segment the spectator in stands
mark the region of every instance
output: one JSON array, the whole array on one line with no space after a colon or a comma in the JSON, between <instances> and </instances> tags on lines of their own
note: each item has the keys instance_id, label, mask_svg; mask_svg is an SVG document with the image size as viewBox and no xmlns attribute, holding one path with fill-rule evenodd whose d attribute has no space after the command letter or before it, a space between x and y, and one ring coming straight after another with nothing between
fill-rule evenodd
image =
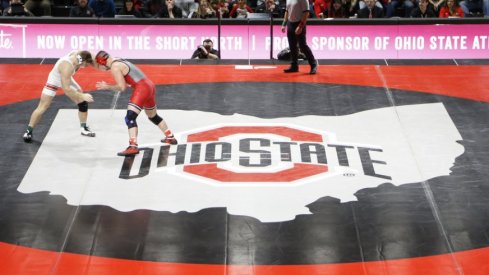
<instances>
[{"instance_id":1,"label":"spectator in stands","mask_svg":"<svg viewBox=\"0 0 489 275\"><path fill-rule=\"evenodd\" d=\"M197 11L199 4L199 3L194 0L175 0L175 6L179 7L182 11L182 17L185 18L190 18L194 17Z\"/></svg>"},{"instance_id":2,"label":"spectator in stands","mask_svg":"<svg viewBox=\"0 0 489 275\"><path fill-rule=\"evenodd\" d=\"M365 0L366 6L358 11L358 18L370 18L368 19L377 18L382 18L383 16L383 10L376 5L376 1L374 0Z\"/></svg>"},{"instance_id":3,"label":"spectator in stands","mask_svg":"<svg viewBox=\"0 0 489 275\"><path fill-rule=\"evenodd\" d=\"M174 0L165 0L165 5L162 6L161 17L164 18L182 18L182 11L179 7L175 6Z\"/></svg>"},{"instance_id":4,"label":"spectator in stands","mask_svg":"<svg viewBox=\"0 0 489 275\"><path fill-rule=\"evenodd\" d=\"M328 16L330 18L345 18L347 17L346 8L343 3L342 0L333 0L329 9Z\"/></svg>"},{"instance_id":5,"label":"spectator in stands","mask_svg":"<svg viewBox=\"0 0 489 275\"><path fill-rule=\"evenodd\" d=\"M445 2L445 0L429 0L430 5L437 15L438 14L439 14L441 8Z\"/></svg>"},{"instance_id":6,"label":"spectator in stands","mask_svg":"<svg viewBox=\"0 0 489 275\"><path fill-rule=\"evenodd\" d=\"M88 0L78 0L76 6L71 7L69 16L72 17L93 17L94 15L93 9L88 6Z\"/></svg>"},{"instance_id":7,"label":"spectator in stands","mask_svg":"<svg viewBox=\"0 0 489 275\"><path fill-rule=\"evenodd\" d=\"M459 6L463 9L465 17L469 16L473 16L475 13L479 13L480 12L484 13L484 16L488 16L487 12L488 8L489 7L483 7L489 5L489 0L462 0L464 1L460 1Z\"/></svg>"},{"instance_id":8,"label":"spectator in stands","mask_svg":"<svg viewBox=\"0 0 489 275\"><path fill-rule=\"evenodd\" d=\"M146 1L142 9L142 14L144 18L160 18L162 13L163 5L164 5L161 0L150 0Z\"/></svg>"},{"instance_id":9,"label":"spectator in stands","mask_svg":"<svg viewBox=\"0 0 489 275\"><path fill-rule=\"evenodd\" d=\"M286 8L286 1L284 0L277 0L279 1L275 1L275 3L273 11L274 17L276 16L283 19ZM271 5L266 5L269 6Z\"/></svg>"},{"instance_id":10,"label":"spectator in stands","mask_svg":"<svg viewBox=\"0 0 489 275\"><path fill-rule=\"evenodd\" d=\"M22 4L21 0L11 0L9 6L4 10L3 15L6 16L35 16Z\"/></svg>"},{"instance_id":11,"label":"spectator in stands","mask_svg":"<svg viewBox=\"0 0 489 275\"><path fill-rule=\"evenodd\" d=\"M342 0L342 6L344 7L345 11L345 15L347 18L351 16L355 15L358 9L358 5L356 0Z\"/></svg>"},{"instance_id":12,"label":"spectator in stands","mask_svg":"<svg viewBox=\"0 0 489 275\"><path fill-rule=\"evenodd\" d=\"M327 18L328 16L328 9L330 8L331 4L331 0L313 0L313 5L314 13L316 18Z\"/></svg>"},{"instance_id":13,"label":"spectator in stands","mask_svg":"<svg viewBox=\"0 0 489 275\"><path fill-rule=\"evenodd\" d=\"M228 8L229 3L224 0L211 0L210 3L210 4L212 8L216 13L216 16L220 16L222 18L229 18L230 14L230 10Z\"/></svg>"},{"instance_id":14,"label":"spectator in stands","mask_svg":"<svg viewBox=\"0 0 489 275\"><path fill-rule=\"evenodd\" d=\"M100 17L111 18L115 17L115 13L116 13L114 0L89 0L89 7L91 7L96 17Z\"/></svg>"},{"instance_id":15,"label":"spectator in stands","mask_svg":"<svg viewBox=\"0 0 489 275\"><path fill-rule=\"evenodd\" d=\"M224 5L226 9L230 12L235 4L236 4L236 0L222 0ZM251 4L250 7L252 7ZM255 5L256 7L256 2Z\"/></svg>"},{"instance_id":16,"label":"spectator in stands","mask_svg":"<svg viewBox=\"0 0 489 275\"><path fill-rule=\"evenodd\" d=\"M266 11L279 11L280 7L281 8L285 10L285 1L273 0L265 0L265 5ZM283 18L283 14L281 14L282 16Z\"/></svg>"},{"instance_id":17,"label":"spectator in stands","mask_svg":"<svg viewBox=\"0 0 489 275\"><path fill-rule=\"evenodd\" d=\"M51 16L51 6L52 4L50 0L27 0L24 5L30 12L36 16Z\"/></svg>"},{"instance_id":18,"label":"spectator in stands","mask_svg":"<svg viewBox=\"0 0 489 275\"><path fill-rule=\"evenodd\" d=\"M261 13L271 13L274 18L283 18L283 17L285 10L285 1L273 0L258 0L257 3L257 7L254 12Z\"/></svg>"},{"instance_id":19,"label":"spectator in stands","mask_svg":"<svg viewBox=\"0 0 489 275\"><path fill-rule=\"evenodd\" d=\"M419 0L418 7L412 10L410 17L413 18L430 18L437 17L434 11L428 1L429 0Z\"/></svg>"},{"instance_id":20,"label":"spectator in stands","mask_svg":"<svg viewBox=\"0 0 489 275\"><path fill-rule=\"evenodd\" d=\"M446 4L440 9L439 17L442 18L453 18L464 17L464 13L462 9L458 4L459 3L455 0L446 0Z\"/></svg>"},{"instance_id":21,"label":"spectator in stands","mask_svg":"<svg viewBox=\"0 0 489 275\"><path fill-rule=\"evenodd\" d=\"M219 52L215 49L213 47L213 43L211 39L205 39L202 45L199 45L192 55L191 59L219 59Z\"/></svg>"},{"instance_id":22,"label":"spectator in stands","mask_svg":"<svg viewBox=\"0 0 489 275\"><path fill-rule=\"evenodd\" d=\"M216 13L212 8L210 4L207 0L200 0L199 3L199 8L198 6L197 11L195 14L194 18L200 18L202 19L216 17Z\"/></svg>"},{"instance_id":23,"label":"spectator in stands","mask_svg":"<svg viewBox=\"0 0 489 275\"><path fill-rule=\"evenodd\" d=\"M351 0L354 1L354 4L351 5L353 5L355 9L360 10L366 7L367 5L367 1L363 0ZM384 7L382 3L382 2L375 0L377 1L374 1L375 6L379 7L383 12ZM389 0L384 0L387 1L391 1Z\"/></svg>"},{"instance_id":24,"label":"spectator in stands","mask_svg":"<svg viewBox=\"0 0 489 275\"><path fill-rule=\"evenodd\" d=\"M253 10L247 5L246 0L237 0L237 4L234 5L229 15L230 15L231 18L247 18L247 14L249 13L253 13Z\"/></svg>"},{"instance_id":25,"label":"spectator in stands","mask_svg":"<svg viewBox=\"0 0 489 275\"><path fill-rule=\"evenodd\" d=\"M4 12L4 10L6 10L9 6L9 1L7 0L0 0L0 14L1 16Z\"/></svg>"},{"instance_id":26,"label":"spectator in stands","mask_svg":"<svg viewBox=\"0 0 489 275\"><path fill-rule=\"evenodd\" d=\"M137 11L134 1L133 3L133 0L124 0L124 4L120 10L119 9L118 15L131 15L138 18L142 17L142 16L138 9Z\"/></svg>"},{"instance_id":27,"label":"spectator in stands","mask_svg":"<svg viewBox=\"0 0 489 275\"><path fill-rule=\"evenodd\" d=\"M309 6L309 17L307 18L316 18L316 15L314 11L314 0L308 0Z\"/></svg>"},{"instance_id":28,"label":"spectator in stands","mask_svg":"<svg viewBox=\"0 0 489 275\"><path fill-rule=\"evenodd\" d=\"M143 8L145 1L141 0L133 0L134 5L136 10L140 12L141 12L142 7Z\"/></svg>"},{"instance_id":29,"label":"spectator in stands","mask_svg":"<svg viewBox=\"0 0 489 275\"><path fill-rule=\"evenodd\" d=\"M410 17L411 12L415 6L415 0L388 0L386 4L386 17L392 17L396 14L394 14L395 10L399 8L403 8L404 12L404 14L398 16L406 17Z\"/></svg>"},{"instance_id":30,"label":"spectator in stands","mask_svg":"<svg viewBox=\"0 0 489 275\"><path fill-rule=\"evenodd\" d=\"M211 7L209 2L206 0L200 0L200 2L197 13L197 17L203 19L207 18L211 18L216 17L216 11Z\"/></svg>"},{"instance_id":31,"label":"spectator in stands","mask_svg":"<svg viewBox=\"0 0 489 275\"><path fill-rule=\"evenodd\" d=\"M267 7L267 0L257 0L256 5L255 9L254 7L255 12L260 13L264 13L268 12ZM251 5L249 6L253 8Z\"/></svg>"}]
</instances>

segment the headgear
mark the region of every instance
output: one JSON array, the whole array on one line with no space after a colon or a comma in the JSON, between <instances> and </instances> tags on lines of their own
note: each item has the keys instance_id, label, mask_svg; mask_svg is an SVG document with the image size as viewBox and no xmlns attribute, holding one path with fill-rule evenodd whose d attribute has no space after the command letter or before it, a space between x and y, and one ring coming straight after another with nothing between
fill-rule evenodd
<instances>
[{"instance_id":1,"label":"headgear","mask_svg":"<svg viewBox=\"0 0 489 275\"><path fill-rule=\"evenodd\" d=\"M107 62L107 60L110 56L107 52L103 51L99 51L96 56L96 61L98 64L106 66Z\"/></svg>"}]
</instances>

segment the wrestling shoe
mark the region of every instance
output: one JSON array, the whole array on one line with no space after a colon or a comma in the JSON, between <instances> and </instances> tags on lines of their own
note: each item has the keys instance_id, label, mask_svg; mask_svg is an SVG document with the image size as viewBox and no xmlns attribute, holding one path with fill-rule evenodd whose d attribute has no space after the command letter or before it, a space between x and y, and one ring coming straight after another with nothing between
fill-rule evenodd
<instances>
[{"instance_id":1,"label":"wrestling shoe","mask_svg":"<svg viewBox=\"0 0 489 275\"><path fill-rule=\"evenodd\" d=\"M93 132L92 132L88 126L83 126L85 127L81 127L81 135L90 137L94 137L97 135Z\"/></svg>"},{"instance_id":2,"label":"wrestling shoe","mask_svg":"<svg viewBox=\"0 0 489 275\"><path fill-rule=\"evenodd\" d=\"M117 153L118 156L128 156L135 155L139 153L139 149L138 149L137 145L131 145L127 147L126 150Z\"/></svg>"},{"instance_id":3,"label":"wrestling shoe","mask_svg":"<svg viewBox=\"0 0 489 275\"><path fill-rule=\"evenodd\" d=\"M176 145L178 143L174 136L170 136L172 137L166 137L162 139L161 140L162 143L164 143L172 145Z\"/></svg>"},{"instance_id":4,"label":"wrestling shoe","mask_svg":"<svg viewBox=\"0 0 489 275\"><path fill-rule=\"evenodd\" d=\"M28 143L32 142L32 132L30 132L26 131L23 136L23 138L24 142Z\"/></svg>"}]
</instances>

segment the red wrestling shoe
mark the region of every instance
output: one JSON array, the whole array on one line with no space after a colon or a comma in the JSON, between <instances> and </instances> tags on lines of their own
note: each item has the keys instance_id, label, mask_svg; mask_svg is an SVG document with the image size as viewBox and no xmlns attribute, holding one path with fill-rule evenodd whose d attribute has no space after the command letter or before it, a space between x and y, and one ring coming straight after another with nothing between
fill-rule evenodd
<instances>
[{"instance_id":1,"label":"red wrestling shoe","mask_svg":"<svg viewBox=\"0 0 489 275\"><path fill-rule=\"evenodd\" d=\"M177 143L177 141L173 135L172 136L163 138L162 140L161 138L161 142L164 143L172 145L176 145Z\"/></svg>"},{"instance_id":2,"label":"red wrestling shoe","mask_svg":"<svg viewBox=\"0 0 489 275\"><path fill-rule=\"evenodd\" d=\"M136 139L130 139L129 144L129 146L123 151L118 153L117 155L120 156L129 156L138 154L139 152L138 146L135 140Z\"/></svg>"},{"instance_id":3,"label":"red wrestling shoe","mask_svg":"<svg viewBox=\"0 0 489 275\"><path fill-rule=\"evenodd\" d=\"M126 150L122 151L117 153L118 156L128 156L135 155L139 153L139 150L137 146L136 146L131 145L127 147Z\"/></svg>"}]
</instances>

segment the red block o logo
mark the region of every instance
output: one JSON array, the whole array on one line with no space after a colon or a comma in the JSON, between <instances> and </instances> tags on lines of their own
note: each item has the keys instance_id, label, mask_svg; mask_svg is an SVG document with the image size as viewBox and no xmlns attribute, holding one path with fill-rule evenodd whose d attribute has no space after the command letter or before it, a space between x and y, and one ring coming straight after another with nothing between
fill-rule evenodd
<instances>
[{"instance_id":1,"label":"red block o logo","mask_svg":"<svg viewBox=\"0 0 489 275\"><path fill-rule=\"evenodd\" d=\"M293 163L293 167L279 171L270 173L240 173L223 169L219 167L215 162L210 164L188 165L183 168L185 172L211 179L222 182L291 182L318 174L324 173L328 171L328 166L315 164ZM323 142L323 137L319 134L282 126L227 126L188 135L187 142L208 142L219 141L220 138L236 134L272 134L287 137L296 142Z\"/></svg>"}]
</instances>

